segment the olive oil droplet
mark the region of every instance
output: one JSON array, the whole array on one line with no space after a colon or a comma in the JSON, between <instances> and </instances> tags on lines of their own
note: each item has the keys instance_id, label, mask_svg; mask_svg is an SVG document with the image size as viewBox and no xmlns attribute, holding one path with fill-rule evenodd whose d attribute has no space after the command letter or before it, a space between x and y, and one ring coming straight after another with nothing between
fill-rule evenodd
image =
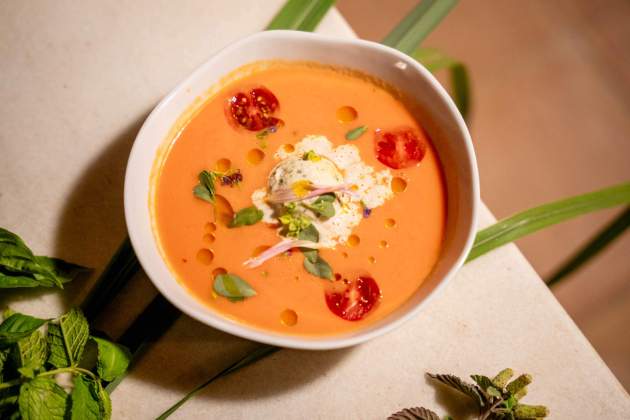
<instances>
[{"instance_id":1,"label":"olive oil droplet","mask_svg":"<svg viewBox=\"0 0 630 420\"><path fill-rule=\"evenodd\" d=\"M212 276L214 277L228 273L227 272L227 270L225 268L219 267L212 271Z\"/></svg>"},{"instance_id":2,"label":"olive oil droplet","mask_svg":"<svg viewBox=\"0 0 630 420\"><path fill-rule=\"evenodd\" d=\"M280 315L280 320L283 325L288 326L292 326L296 325L298 320L298 316L296 312L293 310L289 309L285 309Z\"/></svg>"},{"instance_id":3,"label":"olive oil droplet","mask_svg":"<svg viewBox=\"0 0 630 420\"><path fill-rule=\"evenodd\" d=\"M224 158L217 160L216 165L217 171L221 172L225 172L229 170L231 167L231 161L228 159Z\"/></svg>"},{"instance_id":4,"label":"olive oil droplet","mask_svg":"<svg viewBox=\"0 0 630 420\"><path fill-rule=\"evenodd\" d=\"M348 246L354 247L359 245L360 243L360 238L356 235L352 234L354 235L350 235L347 241Z\"/></svg>"},{"instance_id":5,"label":"olive oil droplet","mask_svg":"<svg viewBox=\"0 0 630 420\"><path fill-rule=\"evenodd\" d=\"M205 265L209 265L213 262L214 254L211 250L203 248L198 251L196 257L197 261Z\"/></svg>"},{"instance_id":6,"label":"olive oil droplet","mask_svg":"<svg viewBox=\"0 0 630 420\"><path fill-rule=\"evenodd\" d=\"M393 219L391 218L389 218L385 220L385 226L389 228L392 228L396 226L396 221Z\"/></svg>"},{"instance_id":7,"label":"olive oil droplet","mask_svg":"<svg viewBox=\"0 0 630 420\"><path fill-rule=\"evenodd\" d=\"M247 160L250 164L254 165L258 165L265 157L265 153L261 150L256 148L255 149L251 149L247 154Z\"/></svg>"},{"instance_id":8,"label":"olive oil droplet","mask_svg":"<svg viewBox=\"0 0 630 420\"><path fill-rule=\"evenodd\" d=\"M291 144L285 144L282 146L284 151L287 153L293 153L295 151L295 147Z\"/></svg>"},{"instance_id":9,"label":"olive oil droplet","mask_svg":"<svg viewBox=\"0 0 630 420\"><path fill-rule=\"evenodd\" d=\"M407 182L402 178L398 177L394 177L391 182L391 188L394 193L401 193L405 191L407 187Z\"/></svg>"},{"instance_id":10,"label":"olive oil droplet","mask_svg":"<svg viewBox=\"0 0 630 420\"><path fill-rule=\"evenodd\" d=\"M216 239L214 235L212 233L208 233L203 236L203 241L206 243L211 244L216 241L214 240Z\"/></svg>"},{"instance_id":11,"label":"olive oil droplet","mask_svg":"<svg viewBox=\"0 0 630 420\"><path fill-rule=\"evenodd\" d=\"M338 108L336 112L336 116L338 121L342 123L346 123L354 121L358 115L356 109L350 106L343 106Z\"/></svg>"},{"instance_id":12,"label":"olive oil droplet","mask_svg":"<svg viewBox=\"0 0 630 420\"><path fill-rule=\"evenodd\" d=\"M204 228L206 232L211 233L215 231L216 231L216 226L214 223L210 222L208 223L206 223Z\"/></svg>"},{"instance_id":13,"label":"olive oil droplet","mask_svg":"<svg viewBox=\"0 0 630 420\"><path fill-rule=\"evenodd\" d=\"M382 248L387 248L389 247L389 243L385 240L381 240L379 243L379 246Z\"/></svg>"}]
</instances>

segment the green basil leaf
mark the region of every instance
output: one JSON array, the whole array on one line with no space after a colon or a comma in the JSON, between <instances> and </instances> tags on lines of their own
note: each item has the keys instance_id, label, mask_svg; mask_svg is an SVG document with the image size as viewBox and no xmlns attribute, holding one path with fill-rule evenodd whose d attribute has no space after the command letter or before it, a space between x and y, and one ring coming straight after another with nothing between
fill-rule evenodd
<instances>
[{"instance_id":1,"label":"green basil leaf","mask_svg":"<svg viewBox=\"0 0 630 420\"><path fill-rule=\"evenodd\" d=\"M234 216L228 227L232 228L247 225L252 225L260 221L263 217L263 212L254 206L250 207L244 208L237 212Z\"/></svg>"},{"instance_id":2,"label":"green basil leaf","mask_svg":"<svg viewBox=\"0 0 630 420\"><path fill-rule=\"evenodd\" d=\"M84 348L89 336L89 326L87 321L82 312L78 308L74 308L59 318L58 323L49 323L47 339L50 350L50 354L48 359L48 363L57 368L75 366L80 362Z\"/></svg>"},{"instance_id":3,"label":"green basil leaf","mask_svg":"<svg viewBox=\"0 0 630 420\"><path fill-rule=\"evenodd\" d=\"M13 357L17 367L24 368L40 369L46 361L48 354L48 347L44 335L40 332L36 330L27 337L20 339L13 348Z\"/></svg>"},{"instance_id":4,"label":"green basil leaf","mask_svg":"<svg viewBox=\"0 0 630 420\"><path fill-rule=\"evenodd\" d=\"M68 396L64 390L52 379L48 377L39 377L35 379L25 383L21 386L18 401L20 413L23 420L65 420Z\"/></svg>"},{"instance_id":5,"label":"green basil leaf","mask_svg":"<svg viewBox=\"0 0 630 420\"><path fill-rule=\"evenodd\" d=\"M319 216L327 219L335 215L335 209L333 204L336 199L335 193L329 193L320 196L312 203L305 206Z\"/></svg>"},{"instance_id":6,"label":"green basil leaf","mask_svg":"<svg viewBox=\"0 0 630 420\"><path fill-rule=\"evenodd\" d=\"M79 271L87 270L85 268L59 259L42 256L35 256L19 237L5 229L0 228L0 288L33 287L41 286L46 287L55 287L63 288L63 284L73 279Z\"/></svg>"},{"instance_id":7,"label":"green basil leaf","mask_svg":"<svg viewBox=\"0 0 630 420\"><path fill-rule=\"evenodd\" d=\"M333 271L330 265L323 259L319 256L319 252L316 250L310 250L305 253L305 257L303 265L306 270L311 274L320 278L329 280L333 280Z\"/></svg>"},{"instance_id":8,"label":"green basil leaf","mask_svg":"<svg viewBox=\"0 0 630 420\"><path fill-rule=\"evenodd\" d=\"M123 375L126 371L129 365L131 359L131 355L128 349L124 347L101 338L95 337L90 337L97 345L98 352L97 373L104 380L110 382Z\"/></svg>"},{"instance_id":9,"label":"green basil leaf","mask_svg":"<svg viewBox=\"0 0 630 420\"><path fill-rule=\"evenodd\" d=\"M78 274L90 271L90 269L86 267L62 260L62 259L44 256L35 256L35 260L40 266L44 267L54 274L57 279L62 283L67 283L73 280Z\"/></svg>"},{"instance_id":10,"label":"green basil leaf","mask_svg":"<svg viewBox=\"0 0 630 420\"><path fill-rule=\"evenodd\" d=\"M309 260L312 263L316 263L319 257L319 253L317 249L304 248L300 248L305 258Z\"/></svg>"},{"instance_id":11,"label":"green basil leaf","mask_svg":"<svg viewBox=\"0 0 630 420\"><path fill-rule=\"evenodd\" d=\"M15 343L19 340L28 336L49 320L41 319L22 314L15 313L4 320L0 326L0 347Z\"/></svg>"},{"instance_id":12,"label":"green basil leaf","mask_svg":"<svg viewBox=\"0 0 630 420\"><path fill-rule=\"evenodd\" d=\"M198 174L199 184L194 187L193 192L196 197L206 201L210 203L214 204L215 198L215 187L214 185L215 177L214 173L204 170Z\"/></svg>"},{"instance_id":13,"label":"green basil leaf","mask_svg":"<svg viewBox=\"0 0 630 420\"><path fill-rule=\"evenodd\" d=\"M351 130L346 133L345 138L348 140L355 140L362 136L368 129L368 127L364 125L365 126L360 126Z\"/></svg>"},{"instance_id":14,"label":"green basil leaf","mask_svg":"<svg viewBox=\"0 0 630 420\"><path fill-rule=\"evenodd\" d=\"M228 273L216 276L214 283L214 291L218 294L227 298L233 301L242 300L245 298L254 296L258 293L248 283L237 275Z\"/></svg>"},{"instance_id":15,"label":"green basil leaf","mask_svg":"<svg viewBox=\"0 0 630 420\"><path fill-rule=\"evenodd\" d=\"M111 418L111 403L108 395L97 382L82 375L77 375L74 379L74 387L70 396L71 404L71 420L98 420Z\"/></svg>"},{"instance_id":16,"label":"green basil leaf","mask_svg":"<svg viewBox=\"0 0 630 420\"><path fill-rule=\"evenodd\" d=\"M5 288L29 288L41 286L45 286L41 282L32 277L21 275L9 274L3 271L1 266L0 268L0 289Z\"/></svg>"},{"instance_id":17,"label":"green basil leaf","mask_svg":"<svg viewBox=\"0 0 630 420\"><path fill-rule=\"evenodd\" d=\"M298 239L302 240L315 242L319 242L319 233L315 226L311 224L310 225L300 231L298 235Z\"/></svg>"}]
</instances>

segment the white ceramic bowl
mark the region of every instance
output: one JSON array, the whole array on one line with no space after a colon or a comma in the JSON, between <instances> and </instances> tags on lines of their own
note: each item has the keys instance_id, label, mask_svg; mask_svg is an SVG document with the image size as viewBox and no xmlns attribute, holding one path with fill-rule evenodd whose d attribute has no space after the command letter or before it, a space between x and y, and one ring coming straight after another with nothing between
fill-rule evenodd
<instances>
[{"instance_id":1,"label":"white ceramic bowl","mask_svg":"<svg viewBox=\"0 0 630 420\"><path fill-rule=\"evenodd\" d=\"M126 171L124 198L126 222L133 247L144 270L160 292L173 304L186 314L210 326L244 338L284 347L307 349L330 349L351 346L388 332L419 313L428 300L438 292L463 264L474 239L479 198L478 174L472 143L465 123L448 94L427 70L411 58L391 48L368 41L338 38L294 31L268 31L249 36L221 50L166 96L148 117L135 140ZM378 322L350 333L315 338L286 335L257 329L231 320L201 304L179 284L161 257L153 230L149 206L151 190L150 184L152 171L158 150L177 120L196 98L203 97L208 88L232 71L254 61L271 59L306 60L357 69L377 77L406 92L419 106L417 118L430 136L442 162L446 181L448 205L446 236L442 252L436 267L413 296L396 311Z\"/></svg>"}]
</instances>

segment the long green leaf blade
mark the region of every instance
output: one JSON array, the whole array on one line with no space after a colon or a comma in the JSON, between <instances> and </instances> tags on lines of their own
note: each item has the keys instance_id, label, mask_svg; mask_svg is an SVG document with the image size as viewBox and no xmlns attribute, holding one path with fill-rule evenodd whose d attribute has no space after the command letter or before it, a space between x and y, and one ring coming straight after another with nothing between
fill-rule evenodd
<instances>
[{"instance_id":1,"label":"long green leaf blade","mask_svg":"<svg viewBox=\"0 0 630 420\"><path fill-rule=\"evenodd\" d=\"M441 70L448 70L450 78L450 94L463 117L467 120L470 109L471 98L469 77L467 68L463 63L448 56L436 49L430 48L419 48L411 56L425 66L430 72L434 73Z\"/></svg>"},{"instance_id":2,"label":"long green leaf blade","mask_svg":"<svg viewBox=\"0 0 630 420\"><path fill-rule=\"evenodd\" d=\"M290 0L285 3L283 8L279 11L269 24L266 29L271 30L283 29L307 31L309 32L314 30L330 8L334 5L335 0Z\"/></svg>"},{"instance_id":3,"label":"long green leaf blade","mask_svg":"<svg viewBox=\"0 0 630 420\"><path fill-rule=\"evenodd\" d=\"M250 352L236 362L198 386L159 416L156 420L163 420L167 418L177 410L182 405L200 391L211 383L220 378L226 376L243 368L254 362L271 355L281 348L267 345L263 345Z\"/></svg>"},{"instance_id":4,"label":"long green leaf blade","mask_svg":"<svg viewBox=\"0 0 630 420\"><path fill-rule=\"evenodd\" d=\"M503 220L479 232L476 237L473 247L468 257L467 262L472 260L498 247L513 241L543 228L586 213L623 204L630 204L630 183L624 183L616 186L554 202L530 209Z\"/></svg>"},{"instance_id":5,"label":"long green leaf blade","mask_svg":"<svg viewBox=\"0 0 630 420\"><path fill-rule=\"evenodd\" d=\"M458 0L422 0L420 4L411 11L384 39L381 43L397 49L402 52L411 55L422 41L425 39L458 2Z\"/></svg>"},{"instance_id":6,"label":"long green leaf blade","mask_svg":"<svg viewBox=\"0 0 630 420\"><path fill-rule=\"evenodd\" d=\"M600 231L582 247L565 263L552 274L546 284L551 287L560 281L586 263L592 258L598 254L630 227L630 207L629 207Z\"/></svg>"}]
</instances>

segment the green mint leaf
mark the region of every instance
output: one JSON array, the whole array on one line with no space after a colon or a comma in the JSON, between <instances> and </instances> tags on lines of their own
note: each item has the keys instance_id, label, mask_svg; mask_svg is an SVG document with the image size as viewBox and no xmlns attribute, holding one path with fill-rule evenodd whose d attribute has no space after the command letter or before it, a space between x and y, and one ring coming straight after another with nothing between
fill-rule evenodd
<instances>
[{"instance_id":1,"label":"green mint leaf","mask_svg":"<svg viewBox=\"0 0 630 420\"><path fill-rule=\"evenodd\" d=\"M232 228L247 225L252 225L262 220L263 216L263 212L256 207L253 206L242 209L235 214L232 220L229 224L228 227Z\"/></svg>"},{"instance_id":2,"label":"green mint leaf","mask_svg":"<svg viewBox=\"0 0 630 420\"><path fill-rule=\"evenodd\" d=\"M332 280L333 278L333 271L329 264L319 256L319 252L316 250L309 250L305 255L304 263L303 264L306 271L313 275L323 279ZM315 255L312 251L315 251Z\"/></svg>"},{"instance_id":3,"label":"green mint leaf","mask_svg":"<svg viewBox=\"0 0 630 420\"><path fill-rule=\"evenodd\" d=\"M194 187L193 192L196 197L206 201L210 203L214 204L215 198L215 187L214 183L216 176L213 172L211 172L204 170L198 174L199 184Z\"/></svg>"},{"instance_id":4,"label":"green mint leaf","mask_svg":"<svg viewBox=\"0 0 630 420\"><path fill-rule=\"evenodd\" d=\"M481 391L474 385L468 383L456 376L448 374L434 374L426 373L429 377L442 383L470 397L480 408L485 406L487 402Z\"/></svg>"},{"instance_id":5,"label":"green mint leaf","mask_svg":"<svg viewBox=\"0 0 630 420\"><path fill-rule=\"evenodd\" d=\"M29 366L25 367L21 367L16 370L24 377L29 378L31 379L35 377L35 369Z\"/></svg>"},{"instance_id":6,"label":"green mint leaf","mask_svg":"<svg viewBox=\"0 0 630 420\"><path fill-rule=\"evenodd\" d=\"M425 408L421 407L415 407L411 408L407 408L393 414L388 417L388 420L440 420L440 417L434 412Z\"/></svg>"},{"instance_id":7,"label":"green mint leaf","mask_svg":"<svg viewBox=\"0 0 630 420\"><path fill-rule=\"evenodd\" d=\"M360 126L351 130L346 133L345 138L348 140L355 140L362 136L368 129L368 127L364 125L365 126Z\"/></svg>"},{"instance_id":8,"label":"green mint leaf","mask_svg":"<svg viewBox=\"0 0 630 420\"><path fill-rule=\"evenodd\" d=\"M42 333L36 330L28 336L19 340L13 348L14 359L17 366L23 368L40 369L46 361L48 354L48 349L46 341Z\"/></svg>"},{"instance_id":9,"label":"green mint leaf","mask_svg":"<svg viewBox=\"0 0 630 420\"><path fill-rule=\"evenodd\" d=\"M256 138L260 140L262 140L266 138L269 134L269 132L267 129L263 129L265 130L260 131L256 134Z\"/></svg>"},{"instance_id":10,"label":"green mint leaf","mask_svg":"<svg viewBox=\"0 0 630 420\"><path fill-rule=\"evenodd\" d=\"M48 359L48 363L57 368L75 366L80 362L85 345L89 336L89 325L82 312L78 308L74 308L59 318L58 323L49 323L47 340L50 348L50 354Z\"/></svg>"},{"instance_id":11,"label":"green mint leaf","mask_svg":"<svg viewBox=\"0 0 630 420\"><path fill-rule=\"evenodd\" d=\"M128 349L124 347L101 338L95 337L90 337L97 345L98 357L97 368L97 372L100 378L109 382L113 381L125 373L129 365L131 359L131 355Z\"/></svg>"},{"instance_id":12,"label":"green mint leaf","mask_svg":"<svg viewBox=\"0 0 630 420\"><path fill-rule=\"evenodd\" d=\"M6 363L9 356L10 350L9 348L5 349L0 349L0 383L2 383L4 379L3 378L4 367Z\"/></svg>"},{"instance_id":13,"label":"green mint leaf","mask_svg":"<svg viewBox=\"0 0 630 420\"><path fill-rule=\"evenodd\" d=\"M83 375L77 375L74 379L74 387L70 396L71 406L71 420L99 420L111 418L111 404L108 394L104 391L99 383Z\"/></svg>"},{"instance_id":14,"label":"green mint leaf","mask_svg":"<svg viewBox=\"0 0 630 420\"><path fill-rule=\"evenodd\" d=\"M21 386L18 400L19 410L23 420L65 420L68 396L64 390L52 379L48 377L39 377L25 383Z\"/></svg>"},{"instance_id":15,"label":"green mint leaf","mask_svg":"<svg viewBox=\"0 0 630 420\"><path fill-rule=\"evenodd\" d=\"M319 233L315 226L311 224L305 228L301 229L298 235L298 239L308 241L315 242L315 243L319 242Z\"/></svg>"},{"instance_id":16,"label":"green mint leaf","mask_svg":"<svg viewBox=\"0 0 630 420\"><path fill-rule=\"evenodd\" d=\"M234 302L250 297L254 296L258 293L248 283L237 275L228 273L216 276L213 287L215 292L220 295L229 299Z\"/></svg>"},{"instance_id":17,"label":"green mint leaf","mask_svg":"<svg viewBox=\"0 0 630 420\"><path fill-rule=\"evenodd\" d=\"M0 326L0 348L7 345L12 344L23 338L28 336L48 321L45 319L41 319L22 314L15 313L4 320Z\"/></svg>"}]
</instances>

